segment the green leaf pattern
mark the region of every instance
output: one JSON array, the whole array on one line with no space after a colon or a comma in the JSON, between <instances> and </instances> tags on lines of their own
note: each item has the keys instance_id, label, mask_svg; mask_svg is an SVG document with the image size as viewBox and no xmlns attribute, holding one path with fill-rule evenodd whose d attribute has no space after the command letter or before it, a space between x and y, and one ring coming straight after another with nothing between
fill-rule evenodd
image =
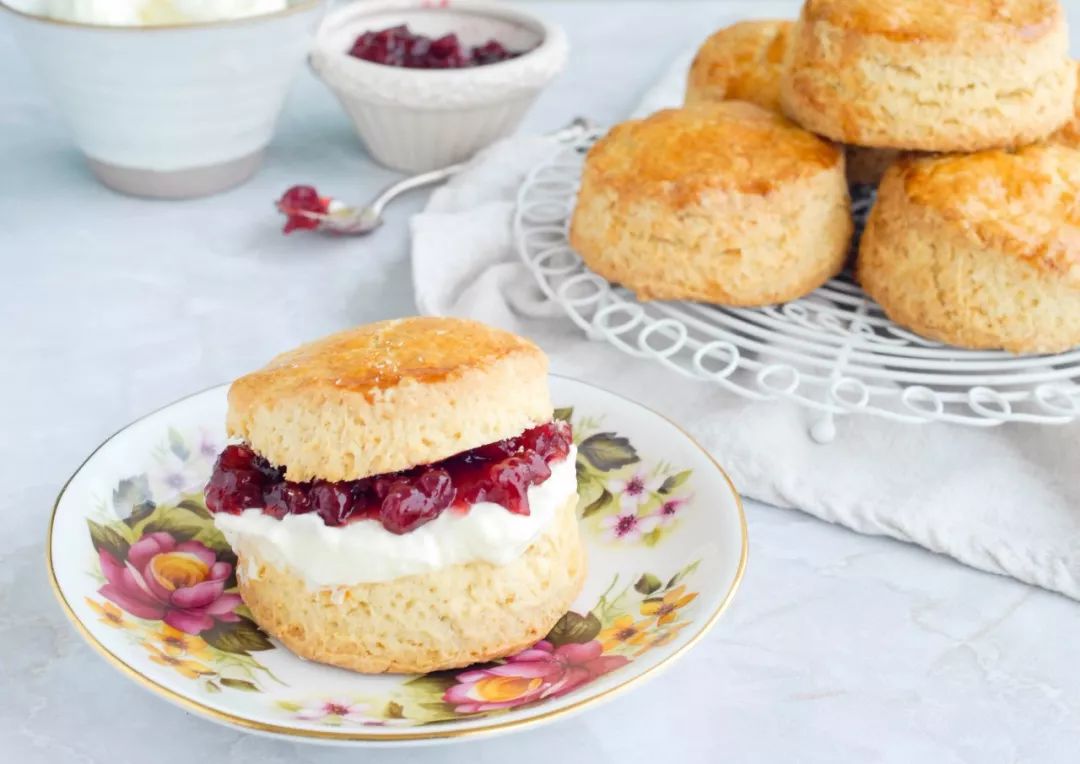
<instances>
[{"instance_id":1,"label":"green leaf pattern","mask_svg":"<svg viewBox=\"0 0 1080 764\"><path fill-rule=\"evenodd\" d=\"M579 515L595 537L605 538L614 543L636 543L648 547L655 546L678 527L678 515L689 496L687 490L692 478L692 470L677 470L667 462L645 465L629 439L604 429L601 419L582 418L574 423L578 452L576 466L579 488Z\"/></svg>"}]
</instances>

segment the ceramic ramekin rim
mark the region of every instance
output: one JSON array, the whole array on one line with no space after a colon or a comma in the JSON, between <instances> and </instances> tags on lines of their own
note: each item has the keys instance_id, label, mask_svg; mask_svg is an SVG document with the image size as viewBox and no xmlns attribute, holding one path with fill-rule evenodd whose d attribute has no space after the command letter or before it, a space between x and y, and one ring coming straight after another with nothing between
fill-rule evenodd
<instances>
[{"instance_id":1,"label":"ceramic ramekin rim","mask_svg":"<svg viewBox=\"0 0 1080 764\"><path fill-rule=\"evenodd\" d=\"M212 29L257 23L313 10L329 2L329 0L294 0L285 8L277 11L236 18L165 25L161 24L147 25L110 25L66 20L30 13L11 6L7 0L0 0L0 13L5 12L27 21L60 27L99 32L159 32L199 29Z\"/></svg>"},{"instance_id":2,"label":"ceramic ramekin rim","mask_svg":"<svg viewBox=\"0 0 1080 764\"><path fill-rule=\"evenodd\" d=\"M324 19L316 36L311 57L312 68L337 94L394 105L427 110L438 110L479 107L543 88L565 65L568 49L566 34L561 28L536 15L504 3L487 0L453 0L443 5L432 5L421 0L368 0L331 11ZM356 25L358 33L363 25L361 19L389 11L437 11L444 8L508 21L526 26L540 36L540 44L520 56L505 62L461 69L430 70L393 67L357 59L329 44L328 35L347 25Z\"/></svg>"}]
</instances>

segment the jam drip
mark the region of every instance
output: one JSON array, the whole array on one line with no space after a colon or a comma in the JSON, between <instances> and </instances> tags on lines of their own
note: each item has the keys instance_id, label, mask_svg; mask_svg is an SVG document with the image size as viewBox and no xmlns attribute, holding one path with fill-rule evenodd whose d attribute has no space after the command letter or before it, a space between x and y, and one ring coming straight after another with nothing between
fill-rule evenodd
<instances>
[{"instance_id":1,"label":"jam drip","mask_svg":"<svg viewBox=\"0 0 1080 764\"><path fill-rule=\"evenodd\" d=\"M316 481L303 483L285 480L283 468L272 465L246 444L227 446L219 455L205 493L208 510L236 515L249 508L261 508L264 513L279 519L288 514L316 513L328 526L338 526L364 519L378 520L389 532L404 534L438 517L445 510L452 507L464 510L476 503L487 502L498 504L515 514L529 515L528 487L544 482L551 474L550 463L565 459L572 445L572 432L569 423L554 421L525 431L521 435L463 452L442 461L404 471L350 481Z\"/></svg>"}]
</instances>

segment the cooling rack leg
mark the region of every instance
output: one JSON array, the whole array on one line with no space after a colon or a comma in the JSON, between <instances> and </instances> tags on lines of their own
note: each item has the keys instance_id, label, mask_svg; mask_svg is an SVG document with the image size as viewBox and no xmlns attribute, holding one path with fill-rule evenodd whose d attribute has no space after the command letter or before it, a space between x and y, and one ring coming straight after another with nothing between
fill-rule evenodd
<instances>
[{"instance_id":1,"label":"cooling rack leg","mask_svg":"<svg viewBox=\"0 0 1080 764\"><path fill-rule=\"evenodd\" d=\"M817 421L813 423L809 429L810 436L819 444L825 444L833 442L836 438L837 432L834 413L830 412L825 412Z\"/></svg>"}]
</instances>

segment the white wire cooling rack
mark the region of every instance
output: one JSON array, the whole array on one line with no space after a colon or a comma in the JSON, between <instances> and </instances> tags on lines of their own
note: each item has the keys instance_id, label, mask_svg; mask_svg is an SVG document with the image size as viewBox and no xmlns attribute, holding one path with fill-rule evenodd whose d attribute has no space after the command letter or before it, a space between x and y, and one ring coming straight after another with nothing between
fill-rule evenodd
<instances>
[{"instance_id":1,"label":"white wire cooling rack","mask_svg":"<svg viewBox=\"0 0 1080 764\"><path fill-rule=\"evenodd\" d=\"M688 302L637 302L633 294L590 272L568 243L568 228L585 152L601 133L595 132L575 143L563 147L529 173L519 192L514 224L517 248L542 289L590 338L607 342L630 355L651 360L685 376L715 383L742 396L756 400L788 399L820 413L809 429L816 441L827 442L836 437L835 417L845 415L873 415L908 423L947 422L986 428L1008 422L1066 424L1080 417L1080 349L1054 355L1018 356L1002 352L966 351L924 339L892 323L845 273L806 297L786 304L756 309L728 308ZM861 225L873 199L866 195L855 202L856 219Z\"/></svg>"}]
</instances>

